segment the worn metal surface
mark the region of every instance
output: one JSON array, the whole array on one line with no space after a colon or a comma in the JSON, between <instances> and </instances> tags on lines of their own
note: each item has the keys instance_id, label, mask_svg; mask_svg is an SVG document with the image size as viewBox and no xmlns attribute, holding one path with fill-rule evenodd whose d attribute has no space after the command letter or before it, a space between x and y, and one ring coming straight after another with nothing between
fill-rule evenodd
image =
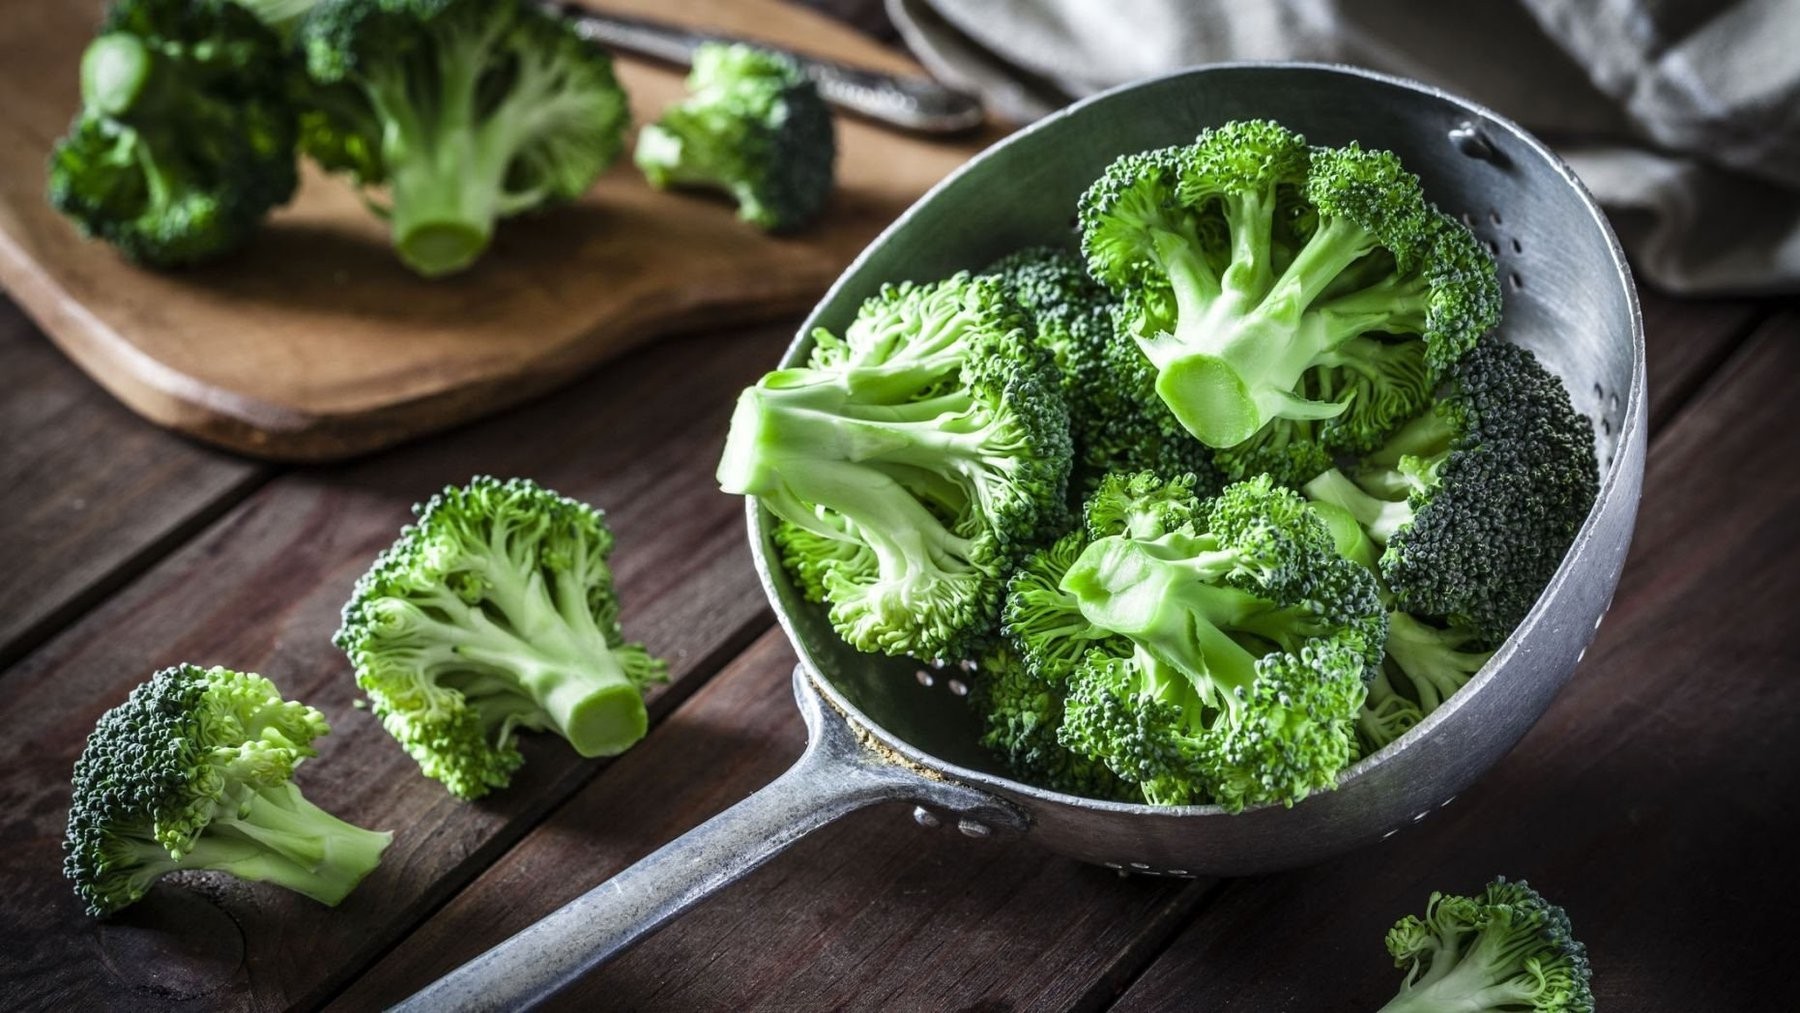
<instances>
[{"instance_id":1,"label":"worn metal surface","mask_svg":"<svg viewBox=\"0 0 1800 1013\"><path fill-rule=\"evenodd\" d=\"M420 999L486 1009L539 998L825 821L878 800L904 800L953 807L1017 805L1033 839L1058 852L1119 868L1182 875L1238 875L1300 865L1377 840L1448 802L1520 740L1565 683L1609 607L1634 525L1645 456L1645 389L1642 323L1624 255L1596 205L1564 164L1512 122L1437 90L1366 72L1320 65L1224 65L1188 71L1098 95L1001 142L931 191L860 256L801 327L783 365L803 359L814 327L841 328L884 281L940 278L1027 245L1068 242L1075 197L1119 153L1186 142L1201 128L1237 118L1274 117L1319 143L1356 142L1397 152L1444 210L1464 216L1497 257L1506 301L1504 337L1534 350L1567 383L1577 406L1595 420L1602 473L1599 499L1562 565L1532 612L1470 684L1396 743L1347 770L1338 788L1291 807L1264 807L1232 815L1212 806L1168 808L1092 801L1037 789L1006 777L976 743L977 724L947 678L920 677L917 663L859 654L836 638L820 609L805 602L774 559L764 512L748 504L752 547L766 589L818 692L862 732L867 748L841 749L842 723L807 716L814 744L790 774L422 993ZM596 933L572 910L607 917Z\"/></svg>"}]
</instances>

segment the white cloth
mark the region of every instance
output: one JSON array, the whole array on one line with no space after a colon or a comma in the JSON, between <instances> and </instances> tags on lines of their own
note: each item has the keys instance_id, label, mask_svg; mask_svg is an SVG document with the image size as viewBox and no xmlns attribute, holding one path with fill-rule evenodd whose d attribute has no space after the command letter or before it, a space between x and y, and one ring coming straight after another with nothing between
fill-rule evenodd
<instances>
[{"instance_id":1,"label":"white cloth","mask_svg":"<svg viewBox=\"0 0 1800 1013\"><path fill-rule=\"evenodd\" d=\"M1023 123L1077 97L1186 66L1225 60L1308 60L1348 63L1418 79L1460 94L1520 121L1562 152L1609 212L1642 278L1668 291L1690 294L1800 292L1800 0L1074 0L887 0L890 15L920 60L945 82L979 93L995 115Z\"/></svg>"}]
</instances>

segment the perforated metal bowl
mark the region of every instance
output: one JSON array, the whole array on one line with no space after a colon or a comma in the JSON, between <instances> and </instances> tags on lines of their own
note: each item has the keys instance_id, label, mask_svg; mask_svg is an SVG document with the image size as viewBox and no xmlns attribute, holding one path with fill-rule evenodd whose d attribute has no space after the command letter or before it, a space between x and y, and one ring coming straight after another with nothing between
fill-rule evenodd
<instances>
[{"instance_id":1,"label":"perforated metal bowl","mask_svg":"<svg viewBox=\"0 0 1800 1013\"><path fill-rule=\"evenodd\" d=\"M1532 612L1469 685L1394 744L1348 769L1337 787L1288 808L1273 805L1230 815L1213 806L1169 808L1095 801L1048 792L1014 780L977 744L978 724L962 700L964 673L857 653L835 636L820 609L805 602L774 557L766 512L750 503L749 530L763 584L801 659L794 686L811 735L805 756L771 785L447 977L410 1001L419 1008L505 1008L542 996L634 942L701 897L736 879L812 829L856 808L884 801L911 801L926 826L954 823L965 834L1023 833L1053 851L1115 868L1169 875L1241 875L1300 865L1378 840L1446 804L1512 747L1541 715L1578 663L1611 601L1633 528L1645 455L1644 357L1640 316L1626 260L1603 216L1565 164L1514 123L1429 87L1363 71L1318 65L1241 64L1206 67L1127 86L1079 103L991 147L925 196L861 254L806 320L781 365L804 360L815 326L840 331L884 281L935 279L983 265L1022 246L1069 241L1076 198L1117 154L1189 142L1201 128L1238 118L1274 118L1320 143L1392 149L1422 179L1429 198L1469 223L1498 259L1505 300L1503 336L1532 350L1566 382L1578 408L1594 419L1602 474L1599 498L1561 566Z\"/></svg>"}]
</instances>

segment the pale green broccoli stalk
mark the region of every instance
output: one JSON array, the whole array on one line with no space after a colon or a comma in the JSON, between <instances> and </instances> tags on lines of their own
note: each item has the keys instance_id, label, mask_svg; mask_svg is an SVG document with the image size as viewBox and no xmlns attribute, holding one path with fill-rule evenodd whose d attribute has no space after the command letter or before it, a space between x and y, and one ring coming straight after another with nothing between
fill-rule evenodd
<instances>
[{"instance_id":1,"label":"pale green broccoli stalk","mask_svg":"<svg viewBox=\"0 0 1800 1013\"><path fill-rule=\"evenodd\" d=\"M422 768L460 798L472 799L507 785L523 759L514 740L519 730L553 730L585 757L617 755L641 739L648 729L643 689L666 676L666 664L637 644L623 642L611 567L612 535L600 511L519 478L502 482L485 476L445 490L417 509L418 517L359 580L333 641L347 654L377 717Z\"/></svg>"},{"instance_id":2,"label":"pale green broccoli stalk","mask_svg":"<svg viewBox=\"0 0 1800 1013\"><path fill-rule=\"evenodd\" d=\"M1382 549L1378 565L1397 609L1470 630L1492 647L1505 639L1533 606L1569 548L1597 496L1598 478L1591 422L1575 410L1562 383L1524 349L1495 340L1481 343L1452 370L1448 394L1346 473L1332 468L1306 483L1307 496L1348 510Z\"/></svg>"},{"instance_id":3,"label":"pale green broccoli stalk","mask_svg":"<svg viewBox=\"0 0 1800 1013\"><path fill-rule=\"evenodd\" d=\"M932 658L964 658L994 627L1006 578L1023 553L1055 531L1067 513L1064 499L1071 458L1067 413L1049 356L1028 339L1017 310L996 282L963 274L937 283L892 285L865 302L842 338L821 330L809 365L772 372L740 396L717 475L727 493L755 496L783 522L775 535L785 563L807 595L830 604L830 621L845 641L860 650Z\"/></svg>"},{"instance_id":4,"label":"pale green broccoli stalk","mask_svg":"<svg viewBox=\"0 0 1800 1013\"><path fill-rule=\"evenodd\" d=\"M1221 451L1216 460L1229 478L1268 473L1284 483L1299 483L1327 466L1335 453L1366 451L1428 402L1437 376L1498 321L1500 301L1493 263L1466 228L1426 203L1418 184L1391 153L1345 148L1309 148L1301 137L1270 121L1243 121L1204 131L1194 145L1123 156L1111 166L1081 199L1080 220L1090 270L1124 299L1121 340L1133 340L1156 369L1156 391L1178 419L1200 440Z\"/></svg>"},{"instance_id":5,"label":"pale green broccoli stalk","mask_svg":"<svg viewBox=\"0 0 1800 1013\"><path fill-rule=\"evenodd\" d=\"M323 0L299 23L296 34L312 84L303 123L302 148L327 169L348 172L364 187L384 187L382 211L391 219L393 242L403 262L422 275L434 277L465 269L487 248L497 219L580 197L621 152L629 110L606 50L527 0Z\"/></svg>"},{"instance_id":6,"label":"pale green broccoli stalk","mask_svg":"<svg viewBox=\"0 0 1800 1013\"><path fill-rule=\"evenodd\" d=\"M1510 882L1500 876L1475 897L1432 893L1424 919L1407 915L1386 936L1386 945L1397 966L1408 971L1398 994L1383 1007L1380 1013L1505 1013L1512 1010L1533 1013L1593 1013L1595 1006L1585 945L1574 938L1567 913L1522 882Z\"/></svg>"},{"instance_id":7,"label":"pale green broccoli stalk","mask_svg":"<svg viewBox=\"0 0 1800 1013\"><path fill-rule=\"evenodd\" d=\"M1185 484L1159 486L1154 476L1122 476L1104 483L1090 506L1088 522L1097 533L1064 570L1058 599L1046 594L1008 602L1008 634L1049 678L1067 681L1059 743L1076 754L1104 764L1154 805L1216 803L1233 810L1266 802L1293 803L1332 784L1353 755L1355 719L1377 660L1386 622L1371 574L1336 554L1326 528L1297 496L1263 478L1230 486L1215 500L1182 502ZM1035 606L1055 613L1059 627L1030 614ZM1070 643L1096 643L1100 649L1072 650ZM1076 616L1093 629L1080 631Z\"/></svg>"},{"instance_id":8,"label":"pale green broccoli stalk","mask_svg":"<svg viewBox=\"0 0 1800 1013\"><path fill-rule=\"evenodd\" d=\"M286 93L290 65L279 39L247 11L223 0L121 0L110 7L100 35L89 44L81 63L82 109L51 155L48 173L48 201L87 234L107 241L132 261L155 267L176 267L215 259L244 245L271 209L286 202L295 191L297 118Z\"/></svg>"},{"instance_id":9,"label":"pale green broccoli stalk","mask_svg":"<svg viewBox=\"0 0 1800 1013\"><path fill-rule=\"evenodd\" d=\"M688 81L689 97L640 132L635 153L636 164L654 188L687 187L722 190L738 202L740 218L770 232L788 232L805 226L820 215L832 190L836 145L833 121L824 101L801 65L786 54L742 44L705 43L695 51Z\"/></svg>"},{"instance_id":10,"label":"pale green broccoli stalk","mask_svg":"<svg viewBox=\"0 0 1800 1013\"><path fill-rule=\"evenodd\" d=\"M183 870L221 870L243 879L277 884L328 905L337 905L377 864L392 835L355 827L310 803L291 780L300 761L316 754L312 741L330 730L321 712L282 698L278 689L262 676L223 669L181 665L160 671L100 718L74 768L64 869L90 914L102 917L138 901L161 876Z\"/></svg>"}]
</instances>

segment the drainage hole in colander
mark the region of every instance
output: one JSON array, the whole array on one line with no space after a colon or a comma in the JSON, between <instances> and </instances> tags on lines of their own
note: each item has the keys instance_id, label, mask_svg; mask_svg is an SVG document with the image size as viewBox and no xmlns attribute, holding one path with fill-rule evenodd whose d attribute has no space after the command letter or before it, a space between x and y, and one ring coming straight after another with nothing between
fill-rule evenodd
<instances>
[{"instance_id":1,"label":"drainage hole in colander","mask_svg":"<svg viewBox=\"0 0 1800 1013\"><path fill-rule=\"evenodd\" d=\"M1509 277L1509 283L1512 290L1516 292L1522 289L1522 276L1517 272L1512 272Z\"/></svg>"},{"instance_id":2,"label":"drainage hole in colander","mask_svg":"<svg viewBox=\"0 0 1800 1013\"><path fill-rule=\"evenodd\" d=\"M1522 242L1517 238L1513 238L1511 241L1511 246L1514 254L1522 254Z\"/></svg>"},{"instance_id":3,"label":"drainage hole in colander","mask_svg":"<svg viewBox=\"0 0 1800 1013\"><path fill-rule=\"evenodd\" d=\"M1497 226L1502 224L1502 219L1497 210L1490 209L1488 216L1491 223Z\"/></svg>"}]
</instances>

